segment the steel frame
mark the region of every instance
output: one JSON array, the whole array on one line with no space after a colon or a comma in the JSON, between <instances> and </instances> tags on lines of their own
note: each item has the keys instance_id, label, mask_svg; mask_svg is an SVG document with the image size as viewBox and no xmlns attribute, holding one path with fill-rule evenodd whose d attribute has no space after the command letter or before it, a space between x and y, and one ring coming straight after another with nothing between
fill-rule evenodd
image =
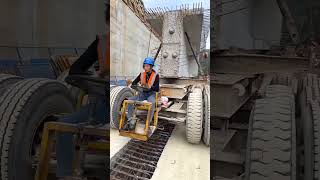
<instances>
[{"instance_id":1,"label":"steel frame","mask_svg":"<svg viewBox=\"0 0 320 180\"><path fill-rule=\"evenodd\" d=\"M119 134L122 136L130 137L131 138L140 140L145 141L147 141L149 138L157 128L158 124L158 114L161 108L159 107L158 106L158 99L159 93L156 93L156 103L154 116L153 125L155 127L150 133L149 130L150 124L152 117L151 118L151 113L152 103L148 102L135 101L131 100L125 100L123 104L119 127ZM144 110L148 111L147 116L146 122L145 124L144 133L142 134L135 133L134 131L129 131L123 130L124 126L126 122L126 114L128 107L130 104L134 105L136 109L140 110Z\"/></svg>"},{"instance_id":2,"label":"steel frame","mask_svg":"<svg viewBox=\"0 0 320 180\"><path fill-rule=\"evenodd\" d=\"M76 134L80 136L96 136L104 138L109 139L109 133L110 132L105 129L92 127L88 127L84 126L84 127L74 124L65 123L57 122L47 122L44 126L43 137L42 137L40 157L39 164L36 173L35 180L47 180L49 168L49 164L51 156L52 148L53 150L54 139L57 133L60 132ZM100 151L108 151L109 149L109 143L108 141L106 142L85 142L88 143L88 148L90 149L94 149ZM78 159L76 158L73 160L75 161Z\"/></svg>"}]
</instances>

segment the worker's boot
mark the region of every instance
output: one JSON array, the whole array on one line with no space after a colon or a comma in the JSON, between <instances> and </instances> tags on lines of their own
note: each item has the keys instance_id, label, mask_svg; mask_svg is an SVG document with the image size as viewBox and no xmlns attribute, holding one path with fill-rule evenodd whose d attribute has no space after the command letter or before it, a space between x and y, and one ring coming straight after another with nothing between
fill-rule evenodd
<instances>
[{"instance_id":1,"label":"worker's boot","mask_svg":"<svg viewBox=\"0 0 320 180\"><path fill-rule=\"evenodd\" d=\"M134 130L136 125L136 120L134 117L133 120L132 118L130 122L129 120L129 128L130 130Z\"/></svg>"},{"instance_id":2,"label":"worker's boot","mask_svg":"<svg viewBox=\"0 0 320 180\"><path fill-rule=\"evenodd\" d=\"M123 129L127 131L129 131L134 130L136 123L136 119L134 118L129 118L127 121L127 122L124 127Z\"/></svg>"}]
</instances>

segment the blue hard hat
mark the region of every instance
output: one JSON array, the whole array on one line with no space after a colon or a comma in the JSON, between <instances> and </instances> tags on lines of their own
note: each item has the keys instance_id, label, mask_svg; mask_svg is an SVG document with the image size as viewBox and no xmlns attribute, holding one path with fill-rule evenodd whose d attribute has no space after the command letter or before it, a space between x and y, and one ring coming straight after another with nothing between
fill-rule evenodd
<instances>
[{"instance_id":1,"label":"blue hard hat","mask_svg":"<svg viewBox=\"0 0 320 180\"><path fill-rule=\"evenodd\" d=\"M154 66L154 58L150 57L149 57L145 58L143 65L144 64L148 64Z\"/></svg>"}]
</instances>

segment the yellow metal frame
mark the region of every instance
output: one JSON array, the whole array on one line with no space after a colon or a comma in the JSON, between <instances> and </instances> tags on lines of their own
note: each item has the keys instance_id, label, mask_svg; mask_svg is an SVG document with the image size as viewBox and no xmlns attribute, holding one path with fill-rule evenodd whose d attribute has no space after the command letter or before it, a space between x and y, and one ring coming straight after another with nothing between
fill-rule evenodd
<instances>
[{"instance_id":1,"label":"yellow metal frame","mask_svg":"<svg viewBox=\"0 0 320 180\"><path fill-rule=\"evenodd\" d=\"M85 97L87 94L84 92L86 91L80 90L79 96L77 98L76 109L78 110L79 109L84 105L87 104L87 102L85 102L85 104L84 103L83 101Z\"/></svg>"},{"instance_id":2,"label":"yellow metal frame","mask_svg":"<svg viewBox=\"0 0 320 180\"><path fill-rule=\"evenodd\" d=\"M121 115L119 127L119 134L122 136L128 137L144 141L147 141L148 139L152 134L157 128L158 122L158 114L161 108L161 107L158 106L159 94L157 91L156 95L156 99L155 112L153 118L153 124L152 124L155 128L153 132L149 132L150 122L152 118L151 115L152 102L146 102L129 100L125 100L122 107L121 111ZM127 131L123 130L124 126L126 123L126 114L128 107L130 104L134 105L137 110L144 110L148 111L147 116L146 122L143 134L139 134L134 132L135 131Z\"/></svg>"},{"instance_id":3,"label":"yellow metal frame","mask_svg":"<svg viewBox=\"0 0 320 180\"><path fill-rule=\"evenodd\" d=\"M105 137L107 141L109 140L109 131L102 129L90 127L79 127L78 125L66 123L54 122L46 122L45 125L42 138L39 164L36 173L35 180L47 180L48 173L49 169L49 164L51 156L51 152L53 148L54 137L55 137L57 132L71 133L75 134L79 134L89 136L96 136ZM88 142L88 148L91 149L101 151L105 151L107 152L109 150L110 142L92 142Z\"/></svg>"}]
</instances>

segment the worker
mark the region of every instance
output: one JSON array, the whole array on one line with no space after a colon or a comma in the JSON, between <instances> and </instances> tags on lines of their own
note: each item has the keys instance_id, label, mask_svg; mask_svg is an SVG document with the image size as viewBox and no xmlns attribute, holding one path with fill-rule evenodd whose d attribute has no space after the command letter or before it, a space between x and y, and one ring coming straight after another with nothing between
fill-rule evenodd
<instances>
[{"instance_id":1,"label":"worker","mask_svg":"<svg viewBox=\"0 0 320 180\"><path fill-rule=\"evenodd\" d=\"M146 57L143 64L144 71L140 73L132 83L132 85L136 85L140 82L141 86L145 87L145 89L140 93L136 96L130 97L129 100L143 101L146 100L152 103L151 118L152 120L155 109L156 101L156 94L159 90L159 76L153 68L154 66L154 58L150 57ZM127 130L133 130L135 127L136 121L133 117L134 106L131 103L128 107L128 119L126 124L125 125L124 129Z\"/></svg>"},{"instance_id":2,"label":"worker","mask_svg":"<svg viewBox=\"0 0 320 180\"><path fill-rule=\"evenodd\" d=\"M70 68L69 75L83 75L88 74L88 69L92 66L98 61L100 61L100 66L96 74L102 78L107 74L108 74L109 68L102 65L109 65L109 54L110 54L108 42L108 36L104 35L100 35L102 36L97 36L95 40ZM72 171L73 163L73 159L75 151L74 143L72 134L62 133L57 136L56 150L57 160L57 166L56 175L59 180L71 180L75 179L80 180L79 178L72 177L73 173ZM59 118L58 121L60 122L76 124L87 122L89 121L89 114L91 108L90 105L86 105L76 112L72 114ZM99 98L99 99L95 107L95 120L102 124L107 124L108 105L107 96ZM105 2L105 18L107 26L107 34L109 31L109 8L110 10L109 0Z\"/></svg>"}]
</instances>

